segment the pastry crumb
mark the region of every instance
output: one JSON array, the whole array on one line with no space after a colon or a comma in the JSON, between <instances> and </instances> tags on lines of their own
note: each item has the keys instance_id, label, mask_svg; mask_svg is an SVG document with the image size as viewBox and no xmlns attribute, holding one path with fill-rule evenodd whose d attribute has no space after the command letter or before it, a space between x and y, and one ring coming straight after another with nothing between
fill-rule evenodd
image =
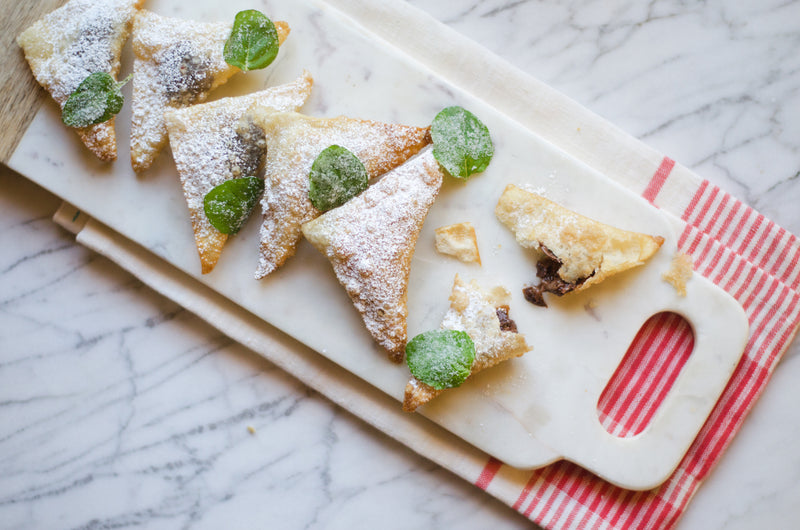
<instances>
[{"instance_id":1,"label":"pastry crumb","mask_svg":"<svg viewBox=\"0 0 800 530\"><path fill-rule=\"evenodd\" d=\"M692 259L688 254L682 253L677 253L673 258L670 268L666 273L662 274L662 278L673 286L681 297L686 297L686 284L693 274L693 264Z\"/></svg>"},{"instance_id":2,"label":"pastry crumb","mask_svg":"<svg viewBox=\"0 0 800 530\"><path fill-rule=\"evenodd\" d=\"M443 254L454 256L461 261L467 263L481 263L474 226L469 222L463 222L438 228L435 231L435 246L437 251Z\"/></svg>"}]
</instances>

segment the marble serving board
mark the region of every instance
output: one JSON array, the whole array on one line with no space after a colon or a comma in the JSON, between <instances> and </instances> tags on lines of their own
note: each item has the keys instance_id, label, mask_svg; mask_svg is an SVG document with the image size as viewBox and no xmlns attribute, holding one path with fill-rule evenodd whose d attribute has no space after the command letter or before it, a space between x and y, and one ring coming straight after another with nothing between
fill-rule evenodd
<instances>
[{"instance_id":1,"label":"marble serving board","mask_svg":"<svg viewBox=\"0 0 800 530\"><path fill-rule=\"evenodd\" d=\"M275 20L287 20L293 30L274 63L265 71L240 74L214 93L213 100L291 81L307 69L315 79L314 91L303 112L317 116L341 115L424 126L446 105L462 105L477 114L490 128L496 151L489 169L465 183L448 178L424 225L412 264L409 292L409 336L437 327L446 309L454 275L477 280L486 287L500 283L512 291L511 316L534 349L529 354L477 375L460 388L447 392L418 412L509 465L528 469L566 458L625 488L652 488L669 476L698 432L725 385L747 342L747 321L735 300L696 274L683 298L662 279L678 247L671 221L646 201L524 128L483 101L448 82L327 4L316 0L200 2L148 1L147 8L163 15L212 21L231 20L238 9L259 8ZM186 207L174 164L167 148L149 171L136 176L128 161L130 107L127 103L117 120L119 161L104 165L87 154L75 135L60 123L58 107L50 101L41 108L10 159L9 165L101 222L367 381L400 401L409 375L406 365L394 365L374 343L326 260L305 241L283 267L260 282L253 279L258 249L258 214L228 243L214 272L202 276ZM661 250L644 266L611 279L583 293L550 300L550 309L525 303L520 290L535 279L535 256L519 247L508 230L494 218L494 206L508 182L537 191L585 215L616 226L662 236L666 240ZM597 411L599 397L641 325L654 313L675 311L689 320L695 335L695 349L651 423L641 434L628 438L613 437L601 426ZM432 245L435 227L469 220L476 227L483 265L467 265L437 253ZM131 69L130 45L125 47L122 76Z\"/></svg>"}]
</instances>

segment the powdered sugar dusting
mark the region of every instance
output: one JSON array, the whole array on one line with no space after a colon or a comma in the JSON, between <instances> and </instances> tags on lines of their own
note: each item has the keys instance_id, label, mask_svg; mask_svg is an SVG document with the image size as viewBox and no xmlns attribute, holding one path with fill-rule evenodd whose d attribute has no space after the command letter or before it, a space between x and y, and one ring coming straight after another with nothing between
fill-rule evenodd
<instances>
[{"instance_id":1,"label":"powdered sugar dusting","mask_svg":"<svg viewBox=\"0 0 800 530\"><path fill-rule=\"evenodd\" d=\"M222 84L239 69L225 63L223 56L224 44L230 33L232 24L227 22L209 23L163 17L148 11L142 11L136 16L133 26L134 75L133 86L131 149L132 164L137 171L148 168L166 140L167 132L163 115L168 108L177 108L204 101L212 89Z\"/></svg>"},{"instance_id":2,"label":"powdered sugar dusting","mask_svg":"<svg viewBox=\"0 0 800 530\"><path fill-rule=\"evenodd\" d=\"M472 368L473 374L518 354L509 342L513 335L521 336L515 333L502 331L497 312L497 302L496 298L485 292L473 281L469 284L465 284L457 276L451 297L451 307L445 315L441 324L441 328L463 331L470 335L476 347L476 358ZM507 299L511 295L506 291Z\"/></svg>"},{"instance_id":3,"label":"powdered sugar dusting","mask_svg":"<svg viewBox=\"0 0 800 530\"><path fill-rule=\"evenodd\" d=\"M371 178L395 168L417 152L430 141L428 129L341 117L331 118L315 118L295 113L275 113L256 110L252 119L265 130L268 148L265 170L266 189L262 203L264 219L260 232L261 250L256 278L262 278L284 263L294 252L295 247L301 236L301 224L317 217L320 213L308 199L308 175L313 162L322 150L334 144L347 148L361 160Z\"/></svg>"},{"instance_id":4,"label":"powdered sugar dusting","mask_svg":"<svg viewBox=\"0 0 800 530\"><path fill-rule=\"evenodd\" d=\"M17 40L23 49L36 79L61 107L85 78L94 72L106 72L116 79L120 66L120 55L122 46L130 30L130 23L142 0L72 0L62 7L51 12L35 23L20 35ZM116 141L112 121L75 130L86 144L102 160L116 159Z\"/></svg>"},{"instance_id":5,"label":"powdered sugar dusting","mask_svg":"<svg viewBox=\"0 0 800 530\"><path fill-rule=\"evenodd\" d=\"M505 288L497 286L488 291L483 291L475 280L466 285L457 274L450 297L450 307L442 320L441 328L465 332L475 344L475 360L472 364L471 376L504 361L521 355L530 349L525 341L525 337L513 331L504 331L497 315L498 307L506 305L511 296ZM406 386L402 409L412 411L439 395L443 392L412 377Z\"/></svg>"},{"instance_id":6,"label":"powdered sugar dusting","mask_svg":"<svg viewBox=\"0 0 800 530\"><path fill-rule=\"evenodd\" d=\"M115 118L113 118L103 123L92 125L77 129L76 132L80 137L84 144L99 158L104 161L108 161L115 160L117 155L116 145L115 122Z\"/></svg>"},{"instance_id":7,"label":"powdered sugar dusting","mask_svg":"<svg viewBox=\"0 0 800 530\"><path fill-rule=\"evenodd\" d=\"M443 173L429 150L389 173L360 195L303 226L303 232L312 244L329 258L339 281L347 291L373 337L388 351L394 360L401 360L406 341L407 293L409 268L419 232L441 185Z\"/></svg>"},{"instance_id":8,"label":"powdered sugar dusting","mask_svg":"<svg viewBox=\"0 0 800 530\"><path fill-rule=\"evenodd\" d=\"M134 68L131 145L131 158L134 169L138 172L149 167L166 141L167 133L163 115L167 109L174 109L205 101L212 90L223 84L240 69L225 62L223 54L224 45L231 32L232 22L209 23L163 17L144 10L135 17L133 29ZM284 22L275 22L279 43L283 42L289 33L289 26Z\"/></svg>"},{"instance_id":9,"label":"powdered sugar dusting","mask_svg":"<svg viewBox=\"0 0 800 530\"><path fill-rule=\"evenodd\" d=\"M241 135L238 130L242 117L252 105L283 111L300 109L310 94L313 82L310 74L306 71L297 81L243 96L226 98L185 108L167 111L165 115L173 156L180 176L190 213L196 241L205 273L211 271L225 239L210 223L204 213L203 199L211 189L229 179L246 176L257 176L266 148L261 128L252 129L247 123Z\"/></svg>"},{"instance_id":10,"label":"powdered sugar dusting","mask_svg":"<svg viewBox=\"0 0 800 530\"><path fill-rule=\"evenodd\" d=\"M69 96L88 75L95 72L106 72L115 77L119 70L119 52L129 30L129 24L142 0L71 0L70 2L46 15L18 37L18 42L24 49L38 82L48 90L56 101L62 105Z\"/></svg>"},{"instance_id":11,"label":"powdered sugar dusting","mask_svg":"<svg viewBox=\"0 0 800 530\"><path fill-rule=\"evenodd\" d=\"M441 328L466 332L475 343L476 356L471 371L472 375L514 357L520 356L530 349L525 340L524 336L514 331L504 331L497 314L498 307L505 306L510 298L510 293L504 288L498 286L487 292L481 289L475 280L466 285L457 274L450 299L451 305L441 324ZM442 391L421 382L412 376L405 389L404 410L411 411L439 395Z\"/></svg>"}]
</instances>

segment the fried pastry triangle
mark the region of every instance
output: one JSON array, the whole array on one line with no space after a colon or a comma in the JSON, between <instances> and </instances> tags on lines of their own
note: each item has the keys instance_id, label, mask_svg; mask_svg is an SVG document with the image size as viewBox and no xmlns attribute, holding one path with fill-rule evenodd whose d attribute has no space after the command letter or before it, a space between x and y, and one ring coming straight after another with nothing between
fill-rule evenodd
<instances>
[{"instance_id":1,"label":"fried pastry triangle","mask_svg":"<svg viewBox=\"0 0 800 530\"><path fill-rule=\"evenodd\" d=\"M571 291L580 291L622 271L641 265L658 250L663 243L663 238L616 228L582 216L547 199L538 194L523 190L513 185L507 185L495 209L496 216L506 226L514 232L516 239L523 247L541 250L544 255L537 265L537 273L542 280L541 284L526 289L526 299L538 305L545 305L542 296L543 291L561 295Z\"/></svg>"},{"instance_id":2,"label":"fried pastry triangle","mask_svg":"<svg viewBox=\"0 0 800 530\"><path fill-rule=\"evenodd\" d=\"M171 149L182 184L190 215L203 273L211 272L218 260L227 237L211 225L204 211L204 197L211 189L227 180L239 177L261 175L266 148L262 130L245 122L240 129L240 120L249 108L255 104L278 111L297 110L304 104L311 92L313 81L309 72L305 73L294 82L242 96L225 98L215 101L167 111L165 117Z\"/></svg>"},{"instance_id":3,"label":"fried pastry triangle","mask_svg":"<svg viewBox=\"0 0 800 530\"><path fill-rule=\"evenodd\" d=\"M512 358L521 356L531 349L526 342L524 336L517 332L516 326L507 313L510 294L504 287L495 287L485 292L473 279L468 285L456 274L450 298L450 308L442 321L441 328L466 332L474 342L476 355L471 369L470 376ZM438 390L412 377L406 385L403 406L403 410L411 413L446 390Z\"/></svg>"},{"instance_id":4,"label":"fried pastry triangle","mask_svg":"<svg viewBox=\"0 0 800 530\"><path fill-rule=\"evenodd\" d=\"M46 89L61 107L85 78L94 72L107 72L115 79L119 71L121 49L130 31L131 21L143 0L70 0L66 4L44 16L18 36L17 41L23 50L34 76L41 86ZM113 117L106 122L74 129L89 150L103 161L115 160L117 156L115 126Z\"/></svg>"},{"instance_id":5,"label":"fried pastry triangle","mask_svg":"<svg viewBox=\"0 0 800 530\"><path fill-rule=\"evenodd\" d=\"M163 115L166 110L184 107L204 101L212 90L223 84L239 69L226 63L223 57L224 45L231 32L232 22L208 23L164 17L143 9L134 19L133 28L134 73L133 86L131 146L131 162L135 171L142 171L150 166L167 139L167 131ZM285 22L275 22L280 44L288 37L289 27Z\"/></svg>"},{"instance_id":6,"label":"fried pastry triangle","mask_svg":"<svg viewBox=\"0 0 800 530\"><path fill-rule=\"evenodd\" d=\"M388 351L391 361L400 362L403 358L407 335L407 293L410 264L421 227L440 188L443 176L438 163L429 150L383 176L377 183L343 205L327 212L302 226L304 236L330 260L337 278L346 290L374 339Z\"/></svg>"},{"instance_id":7,"label":"fried pastry triangle","mask_svg":"<svg viewBox=\"0 0 800 530\"><path fill-rule=\"evenodd\" d=\"M308 196L308 177L311 166L322 150L334 144L347 148L361 160L372 179L400 165L430 142L429 129L342 117L328 118L315 118L296 113L273 113L271 109L253 108L249 117L264 130L267 144L267 157L265 169L265 193L262 200L263 222L260 232L260 257L256 278L263 278L284 263L294 252L301 235L301 225L321 214L312 204Z\"/></svg>"}]
</instances>

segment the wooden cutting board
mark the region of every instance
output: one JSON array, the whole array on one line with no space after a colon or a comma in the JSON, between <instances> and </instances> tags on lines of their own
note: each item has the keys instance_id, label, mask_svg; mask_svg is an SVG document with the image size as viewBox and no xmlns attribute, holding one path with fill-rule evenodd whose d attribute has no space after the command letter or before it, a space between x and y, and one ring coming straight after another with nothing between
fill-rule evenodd
<instances>
[{"instance_id":1,"label":"wooden cutting board","mask_svg":"<svg viewBox=\"0 0 800 530\"><path fill-rule=\"evenodd\" d=\"M37 111L46 93L34 80L21 49L16 43L16 37L44 14L64 4L66 0L34 0L14 1L10 0L0 3L0 64L2 68L0 75L0 94L4 94L0 101L0 162L7 163L10 157Z\"/></svg>"}]
</instances>

